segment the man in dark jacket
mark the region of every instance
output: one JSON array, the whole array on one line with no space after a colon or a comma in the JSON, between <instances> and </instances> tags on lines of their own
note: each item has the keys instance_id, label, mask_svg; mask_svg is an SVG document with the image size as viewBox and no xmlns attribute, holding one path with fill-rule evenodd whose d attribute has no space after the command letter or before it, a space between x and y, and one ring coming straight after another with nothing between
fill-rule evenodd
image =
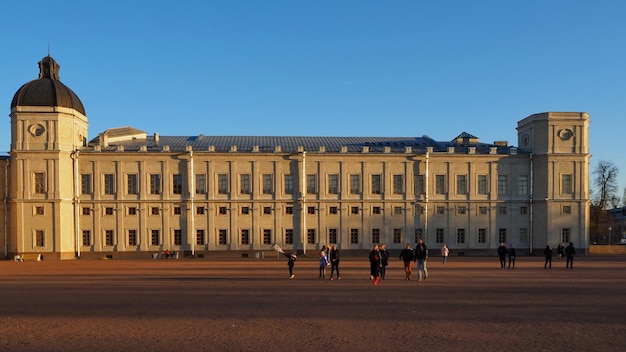
<instances>
[{"instance_id":1,"label":"man in dark jacket","mask_svg":"<svg viewBox=\"0 0 626 352\"><path fill-rule=\"evenodd\" d=\"M403 261L404 265L405 273L405 280L410 280L411 272L412 274L411 268L412 262L414 259L414 253L409 243L407 243L405 247L406 248L402 250L400 254L399 259Z\"/></svg>"},{"instance_id":2,"label":"man in dark jacket","mask_svg":"<svg viewBox=\"0 0 626 352\"><path fill-rule=\"evenodd\" d=\"M573 269L573 263L574 257L576 253L573 243L574 242L570 242L568 246L564 250L566 258L566 268L568 268Z\"/></svg>"},{"instance_id":3,"label":"man in dark jacket","mask_svg":"<svg viewBox=\"0 0 626 352\"><path fill-rule=\"evenodd\" d=\"M499 245L497 252L500 260L501 269L505 269L506 265L506 261L507 249L504 243L500 243L500 247Z\"/></svg>"},{"instance_id":4,"label":"man in dark jacket","mask_svg":"<svg viewBox=\"0 0 626 352\"><path fill-rule=\"evenodd\" d=\"M422 279L426 280L428 277L426 261L427 261L428 253L427 247L423 240L419 238L415 251L415 259L417 262L418 277L418 281L421 281Z\"/></svg>"}]
</instances>

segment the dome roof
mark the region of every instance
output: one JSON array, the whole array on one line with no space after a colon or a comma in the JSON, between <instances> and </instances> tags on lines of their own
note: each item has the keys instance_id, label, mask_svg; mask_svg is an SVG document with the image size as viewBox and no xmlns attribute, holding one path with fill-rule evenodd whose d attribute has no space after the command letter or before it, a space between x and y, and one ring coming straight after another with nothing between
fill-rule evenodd
<instances>
[{"instance_id":1,"label":"dome roof","mask_svg":"<svg viewBox=\"0 0 626 352\"><path fill-rule=\"evenodd\" d=\"M18 89L13 98L11 104L11 109L17 106L57 106L71 108L76 110L85 115L85 110L82 103L76 94L59 80L59 69L60 67L52 57L46 56L39 62L40 72L38 79L28 82Z\"/></svg>"}]
</instances>

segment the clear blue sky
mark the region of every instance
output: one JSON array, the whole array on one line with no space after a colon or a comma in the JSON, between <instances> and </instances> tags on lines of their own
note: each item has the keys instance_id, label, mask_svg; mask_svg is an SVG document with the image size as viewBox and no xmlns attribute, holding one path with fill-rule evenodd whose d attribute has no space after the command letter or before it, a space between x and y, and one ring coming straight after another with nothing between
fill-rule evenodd
<instances>
[{"instance_id":1,"label":"clear blue sky","mask_svg":"<svg viewBox=\"0 0 626 352\"><path fill-rule=\"evenodd\" d=\"M626 103L626 1L581 0L467 1L296 0L202 1L29 1L11 1L2 5L0 40L0 97L5 103L5 120L0 131L0 153L6 153L10 145L9 107L13 94L23 84L38 77L38 61L50 52L61 66L61 80L77 93L85 107L90 125L90 139L106 129L129 125L153 134L178 135L429 136L437 140L451 140L463 131L476 135L485 143L503 139L517 145L516 122L531 114L548 111L585 111L591 115L590 144L593 171L598 160L612 161L620 170L620 198L626 185L626 161L624 142Z\"/></svg>"}]
</instances>

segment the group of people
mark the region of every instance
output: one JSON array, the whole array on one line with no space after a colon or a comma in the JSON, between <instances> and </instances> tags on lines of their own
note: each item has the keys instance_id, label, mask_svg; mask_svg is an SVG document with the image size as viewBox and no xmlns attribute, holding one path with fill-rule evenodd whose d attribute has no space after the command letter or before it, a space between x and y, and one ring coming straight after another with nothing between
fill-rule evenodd
<instances>
[{"instance_id":1,"label":"group of people","mask_svg":"<svg viewBox=\"0 0 626 352\"><path fill-rule=\"evenodd\" d=\"M506 260L507 254L509 258L508 263L508 268L511 269L515 269L516 251L512 244L510 245L508 249L507 248L504 243L500 243L500 244L497 251L500 261L500 263L501 269L505 269L507 267L506 264Z\"/></svg>"},{"instance_id":2,"label":"group of people","mask_svg":"<svg viewBox=\"0 0 626 352\"><path fill-rule=\"evenodd\" d=\"M426 262L428 257L428 248L421 238L419 239L414 251L408 242L400 254L399 259L404 262L405 276L405 280L410 280L412 272L412 263L417 261L417 267L418 281L425 280L428 278L428 274ZM373 284L377 285L382 278L383 281L385 277L386 267L388 264L389 254L384 244L379 245L375 245L369 255L371 274L369 279L373 280Z\"/></svg>"},{"instance_id":3,"label":"group of people","mask_svg":"<svg viewBox=\"0 0 626 352\"><path fill-rule=\"evenodd\" d=\"M566 248L562 242L557 247L557 252L558 258L566 257L566 268L573 269L573 263L575 254L576 256L576 251L572 241ZM544 265L544 269L551 269L552 263L552 259L553 251L549 245L547 245L544 251L545 261Z\"/></svg>"}]
</instances>

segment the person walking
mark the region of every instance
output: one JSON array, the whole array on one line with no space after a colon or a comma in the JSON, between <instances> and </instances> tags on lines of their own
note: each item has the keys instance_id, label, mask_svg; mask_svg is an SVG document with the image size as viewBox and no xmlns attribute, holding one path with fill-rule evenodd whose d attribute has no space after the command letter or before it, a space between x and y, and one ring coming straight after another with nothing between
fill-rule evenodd
<instances>
[{"instance_id":1,"label":"person walking","mask_svg":"<svg viewBox=\"0 0 626 352\"><path fill-rule=\"evenodd\" d=\"M388 265L389 253L386 248L386 246L383 242L379 247L381 258L381 265L380 269L381 269L380 275L382 280L385 280L386 268Z\"/></svg>"},{"instance_id":2,"label":"person walking","mask_svg":"<svg viewBox=\"0 0 626 352\"><path fill-rule=\"evenodd\" d=\"M516 251L512 244L511 244L508 250L509 259L508 266L509 269L513 269L515 268L516 252Z\"/></svg>"},{"instance_id":3,"label":"person walking","mask_svg":"<svg viewBox=\"0 0 626 352\"><path fill-rule=\"evenodd\" d=\"M319 277L321 278L325 278L325 274L326 268L329 264L328 258L326 254L326 246L324 246L320 252L319 265Z\"/></svg>"},{"instance_id":4,"label":"person walking","mask_svg":"<svg viewBox=\"0 0 626 352\"><path fill-rule=\"evenodd\" d=\"M449 249L445 243L444 243L441 248L441 253L443 260L443 264L446 264L448 256L449 256Z\"/></svg>"},{"instance_id":5,"label":"person walking","mask_svg":"<svg viewBox=\"0 0 626 352\"><path fill-rule=\"evenodd\" d=\"M557 254L559 259L563 258L564 252L565 247L563 243L560 243L557 247Z\"/></svg>"},{"instance_id":6,"label":"person walking","mask_svg":"<svg viewBox=\"0 0 626 352\"><path fill-rule=\"evenodd\" d=\"M339 262L340 260L339 255L339 251L336 246L332 246L332 247L329 253L329 258L331 266L331 271L330 280L333 280L333 276L335 271L336 271L338 280L340 279L339 268Z\"/></svg>"},{"instance_id":7,"label":"person walking","mask_svg":"<svg viewBox=\"0 0 626 352\"><path fill-rule=\"evenodd\" d=\"M551 269L552 259L553 250L551 249L549 245L547 245L545 250L544 251L545 261L544 265L544 269Z\"/></svg>"},{"instance_id":8,"label":"person walking","mask_svg":"<svg viewBox=\"0 0 626 352\"><path fill-rule=\"evenodd\" d=\"M506 265L506 259L507 249L504 243L500 243L500 244L497 250L497 253L499 257L500 261L501 269L505 269Z\"/></svg>"},{"instance_id":9,"label":"person walking","mask_svg":"<svg viewBox=\"0 0 626 352\"><path fill-rule=\"evenodd\" d=\"M409 243L407 243L405 247L401 252L399 258L399 259L403 261L404 265L405 273L405 280L410 280L410 277L412 273L411 267L414 259L414 253Z\"/></svg>"},{"instance_id":10,"label":"person walking","mask_svg":"<svg viewBox=\"0 0 626 352\"><path fill-rule=\"evenodd\" d=\"M428 278L427 266L428 250L426 245L421 238L419 239L415 251L415 259L417 263L417 267L418 281L425 280Z\"/></svg>"},{"instance_id":11,"label":"person walking","mask_svg":"<svg viewBox=\"0 0 626 352\"><path fill-rule=\"evenodd\" d=\"M573 269L573 265L574 257L576 254L575 248L574 247L573 242L570 242L568 246L566 247L564 251L566 258L566 268L568 268Z\"/></svg>"},{"instance_id":12,"label":"person walking","mask_svg":"<svg viewBox=\"0 0 626 352\"><path fill-rule=\"evenodd\" d=\"M369 255L370 266L371 270L371 276L373 280L373 285L377 285L380 280L380 272L382 265L379 246L375 244Z\"/></svg>"}]
</instances>

